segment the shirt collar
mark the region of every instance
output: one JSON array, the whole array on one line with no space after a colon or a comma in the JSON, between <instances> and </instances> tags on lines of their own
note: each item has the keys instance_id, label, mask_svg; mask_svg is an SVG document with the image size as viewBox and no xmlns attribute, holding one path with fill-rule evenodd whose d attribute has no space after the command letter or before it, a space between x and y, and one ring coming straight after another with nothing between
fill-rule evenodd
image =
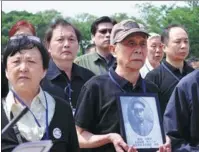
<instances>
[{"instance_id":1,"label":"shirt collar","mask_svg":"<svg viewBox=\"0 0 199 152\"><path fill-rule=\"evenodd\" d=\"M145 63L145 65L148 67L146 68L150 70L148 71L152 71L154 69L150 63L147 57Z\"/></svg>"},{"instance_id":2,"label":"shirt collar","mask_svg":"<svg viewBox=\"0 0 199 152\"><path fill-rule=\"evenodd\" d=\"M22 110L24 107L22 104L18 103L15 102L14 95L11 90L10 92L9 90L9 92L5 100L5 102L8 114L10 113L12 108L13 104L16 104L19 108L20 109ZM41 103L44 108L46 108L46 103L45 99L46 100L42 89L41 88L40 86L40 90L38 94L33 98L30 108L31 110L31 108L36 106Z\"/></svg>"},{"instance_id":3,"label":"shirt collar","mask_svg":"<svg viewBox=\"0 0 199 152\"><path fill-rule=\"evenodd\" d=\"M56 65L53 61L52 58L49 63L49 67L46 75L47 79L52 80L56 78L60 75L62 75L62 72ZM74 77L79 77L84 80L88 80L87 79L84 75L86 74L82 73L81 67L74 63L73 62L72 69L72 74L71 72L72 76L71 74L72 79Z\"/></svg>"},{"instance_id":4,"label":"shirt collar","mask_svg":"<svg viewBox=\"0 0 199 152\"><path fill-rule=\"evenodd\" d=\"M46 77L51 80L55 79L57 77L62 74L60 70L53 61L51 58L49 62L49 67L47 71Z\"/></svg>"},{"instance_id":5,"label":"shirt collar","mask_svg":"<svg viewBox=\"0 0 199 152\"><path fill-rule=\"evenodd\" d=\"M163 62L173 73L178 72L179 72L181 71L177 68L173 66L164 59ZM185 73L186 74L194 70L192 67L190 67L184 60L183 73Z\"/></svg>"},{"instance_id":6,"label":"shirt collar","mask_svg":"<svg viewBox=\"0 0 199 152\"><path fill-rule=\"evenodd\" d=\"M103 59L102 58L97 52L92 52L94 53L88 54L92 56L91 58L93 62L99 62Z\"/></svg>"},{"instance_id":7,"label":"shirt collar","mask_svg":"<svg viewBox=\"0 0 199 152\"><path fill-rule=\"evenodd\" d=\"M134 89L139 91L143 91L143 88L144 86L142 86L142 81L144 81L141 76L140 74L139 77L137 81L135 87L134 85ZM145 86L145 87L146 87L147 86Z\"/></svg>"},{"instance_id":8,"label":"shirt collar","mask_svg":"<svg viewBox=\"0 0 199 152\"><path fill-rule=\"evenodd\" d=\"M117 74L113 69L114 68L110 68L110 73L114 80L119 84L121 88L125 88L127 85L127 87L131 87L132 89L132 83L129 82L129 81L122 77ZM140 77L142 76L140 75L135 86L134 85L134 89L138 90L142 89L142 80L144 80Z\"/></svg>"},{"instance_id":9,"label":"shirt collar","mask_svg":"<svg viewBox=\"0 0 199 152\"><path fill-rule=\"evenodd\" d=\"M127 80L120 76L115 72L113 68L110 68L110 73L114 80L118 83L121 88L122 88L129 82Z\"/></svg>"},{"instance_id":10,"label":"shirt collar","mask_svg":"<svg viewBox=\"0 0 199 152\"><path fill-rule=\"evenodd\" d=\"M91 58L93 62L98 62L102 61L106 62L107 61L103 58L105 57L103 57L99 54L97 52L93 52L93 53L88 54L92 56L92 58ZM110 62L114 61L114 57L110 54L107 58L108 58L109 62Z\"/></svg>"},{"instance_id":11,"label":"shirt collar","mask_svg":"<svg viewBox=\"0 0 199 152\"><path fill-rule=\"evenodd\" d=\"M87 71L81 71L83 70L82 67L81 67L78 65L74 63L73 62L72 71L72 76L71 76L73 80L74 77L78 77L86 81L87 81L86 73L82 73Z\"/></svg>"}]
</instances>

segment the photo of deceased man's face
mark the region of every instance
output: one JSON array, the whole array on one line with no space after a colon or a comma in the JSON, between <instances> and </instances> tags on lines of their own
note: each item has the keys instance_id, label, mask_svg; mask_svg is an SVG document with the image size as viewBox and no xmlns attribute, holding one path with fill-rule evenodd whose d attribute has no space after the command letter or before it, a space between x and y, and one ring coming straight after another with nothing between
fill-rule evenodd
<instances>
[{"instance_id":1,"label":"photo of deceased man's face","mask_svg":"<svg viewBox=\"0 0 199 152\"><path fill-rule=\"evenodd\" d=\"M142 103L138 101L139 102L135 102L133 105L132 110L131 109L132 115L136 116L135 117L135 121L139 123L143 123L144 119L144 111L145 105Z\"/></svg>"},{"instance_id":2,"label":"photo of deceased man's face","mask_svg":"<svg viewBox=\"0 0 199 152\"><path fill-rule=\"evenodd\" d=\"M144 99L140 98L132 98L132 99L129 104L127 112L128 112L128 119L131 127L138 135L143 136L147 136L151 131L153 127L153 119L152 112L149 106ZM151 114L150 116L149 114L150 112ZM146 114L147 112L148 114Z\"/></svg>"},{"instance_id":3,"label":"photo of deceased man's face","mask_svg":"<svg viewBox=\"0 0 199 152\"><path fill-rule=\"evenodd\" d=\"M151 147L155 148L156 149L165 142L163 141L164 135L164 131L162 128L160 118L158 98L155 94L140 94L133 93L131 94L123 94L119 96L118 101L118 106L120 117L121 124L120 129L122 130L121 133L124 137L124 139L127 143L129 145L134 146L138 149L151 149Z\"/></svg>"}]
</instances>

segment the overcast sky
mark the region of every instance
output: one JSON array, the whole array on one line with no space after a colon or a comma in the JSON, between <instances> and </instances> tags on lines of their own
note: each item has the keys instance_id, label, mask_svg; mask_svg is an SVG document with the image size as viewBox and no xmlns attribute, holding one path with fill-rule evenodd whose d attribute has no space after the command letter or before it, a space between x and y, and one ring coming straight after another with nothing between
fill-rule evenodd
<instances>
[{"instance_id":1,"label":"overcast sky","mask_svg":"<svg viewBox=\"0 0 199 152\"><path fill-rule=\"evenodd\" d=\"M96 1L2 1L2 10L6 13L14 10L21 11L25 10L29 12L35 13L39 11L49 10L50 9L54 9L62 13L63 16L68 16L73 17L78 14L83 13L87 13L98 16L109 15L107 16L112 15L115 13L126 13L130 16L134 16L139 15L138 11L140 10L136 9L135 4L142 4L148 2L146 1ZM156 6L160 6L161 4L165 4L170 5L175 4L178 6L183 6L185 2L179 1L147 1L149 2Z\"/></svg>"}]
</instances>

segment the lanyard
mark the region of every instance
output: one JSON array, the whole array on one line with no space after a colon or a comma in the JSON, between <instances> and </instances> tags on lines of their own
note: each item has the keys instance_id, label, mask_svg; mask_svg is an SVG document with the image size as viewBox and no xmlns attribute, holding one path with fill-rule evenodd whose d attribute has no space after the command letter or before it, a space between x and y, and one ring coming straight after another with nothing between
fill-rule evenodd
<instances>
[{"instance_id":1,"label":"lanyard","mask_svg":"<svg viewBox=\"0 0 199 152\"><path fill-rule=\"evenodd\" d=\"M168 67L162 62L162 66L174 77L177 81L181 81L180 80Z\"/></svg>"},{"instance_id":2,"label":"lanyard","mask_svg":"<svg viewBox=\"0 0 199 152\"><path fill-rule=\"evenodd\" d=\"M119 89L122 90L125 94L126 92L117 82L113 77L110 72L110 70L108 73L110 78L114 84L115 84L119 87L117 88L121 88ZM142 85L143 93L146 93L146 88L145 83L143 78L142 81Z\"/></svg>"},{"instance_id":3,"label":"lanyard","mask_svg":"<svg viewBox=\"0 0 199 152\"><path fill-rule=\"evenodd\" d=\"M16 97L18 101L24 106L26 106L34 118L35 121L38 127L42 127L41 126L33 113L30 109L18 95L11 89L12 93L13 92L15 99ZM46 123L45 121L46 125L46 130L45 128L46 132L46 135L44 139L47 139L45 140L49 139L48 124L48 105L45 93L43 92L45 97L46 107L45 111L46 109Z\"/></svg>"},{"instance_id":4,"label":"lanyard","mask_svg":"<svg viewBox=\"0 0 199 152\"><path fill-rule=\"evenodd\" d=\"M67 83L67 85L64 90L68 97L69 102L71 107L73 111L73 113L75 109L73 108L72 103L72 99L71 94L73 90L71 88L71 84L69 83Z\"/></svg>"}]
</instances>

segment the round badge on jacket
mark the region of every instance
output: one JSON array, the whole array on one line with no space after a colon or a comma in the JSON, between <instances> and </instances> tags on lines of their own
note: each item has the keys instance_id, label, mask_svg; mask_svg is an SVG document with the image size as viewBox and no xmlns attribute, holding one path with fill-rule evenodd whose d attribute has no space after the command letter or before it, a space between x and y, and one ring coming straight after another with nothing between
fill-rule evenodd
<instances>
[{"instance_id":1,"label":"round badge on jacket","mask_svg":"<svg viewBox=\"0 0 199 152\"><path fill-rule=\"evenodd\" d=\"M53 134L54 138L59 139L61 138L62 134L61 130L58 128L54 128L53 130Z\"/></svg>"}]
</instances>

